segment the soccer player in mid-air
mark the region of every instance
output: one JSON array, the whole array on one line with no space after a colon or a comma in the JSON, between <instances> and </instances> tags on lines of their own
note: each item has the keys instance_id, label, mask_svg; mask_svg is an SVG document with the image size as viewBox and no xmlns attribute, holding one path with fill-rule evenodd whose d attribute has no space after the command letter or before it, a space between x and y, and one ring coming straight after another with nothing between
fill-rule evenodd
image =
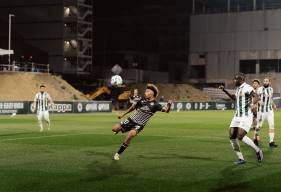
<instances>
[{"instance_id":1,"label":"soccer player in mid-air","mask_svg":"<svg viewBox=\"0 0 281 192\"><path fill-rule=\"evenodd\" d=\"M253 119L253 116L251 108L258 104L259 98L257 94L255 93L253 88L245 82L245 74L240 73L234 77L234 83L236 87L236 94L231 94L222 86L218 87L221 89L233 100L235 101L236 109L235 115L232 120L230 126L229 132L230 142L232 146L238 157L238 160L234 163L238 165L243 164L246 162L242 153L240 149L240 146L237 140L237 138L255 150L258 162L259 161L260 163L263 159L263 153L261 149L246 135L249 131L251 127Z\"/></svg>"},{"instance_id":2,"label":"soccer player in mid-air","mask_svg":"<svg viewBox=\"0 0 281 192\"><path fill-rule=\"evenodd\" d=\"M43 131L43 124L42 122L43 118L44 118L48 125L47 129L50 130L50 125L49 112L49 108L53 103L52 99L49 94L45 91L45 85L40 85L40 90L35 96L32 106L34 112L37 111L38 124L41 132Z\"/></svg>"},{"instance_id":3,"label":"soccer player in mid-air","mask_svg":"<svg viewBox=\"0 0 281 192\"><path fill-rule=\"evenodd\" d=\"M274 141L274 134L275 136L274 129L274 109L276 109L276 106L272 99L273 95L273 89L271 86L271 81L269 77L265 77L263 81L263 86L262 86L258 89L258 93L261 99L259 102L258 107L258 123L256 133L257 136L259 136L259 130L262 128L264 120L266 120L267 119L269 127L269 147L273 148L277 147L277 146ZM254 140L257 145L258 143L258 138L260 137L257 137L257 140Z\"/></svg>"},{"instance_id":4,"label":"soccer player in mid-air","mask_svg":"<svg viewBox=\"0 0 281 192\"><path fill-rule=\"evenodd\" d=\"M258 142L260 138L259 137L258 130L259 132L257 125L257 113L258 107L257 105L253 105L252 111L253 113L253 122L252 126L254 131L254 135L253 140L256 145L258 145ZM258 90L260 86L260 81L258 79L254 79L252 82L252 86L254 90L255 93L258 94Z\"/></svg>"},{"instance_id":5,"label":"soccer player in mid-air","mask_svg":"<svg viewBox=\"0 0 281 192\"><path fill-rule=\"evenodd\" d=\"M119 160L122 153L129 145L132 139L139 134L149 120L154 114L155 112L160 111L164 112L169 113L171 107L172 101L168 101L168 102L165 107L161 105L156 101L156 97L157 97L159 93L158 89L155 85L151 84L148 84L145 91L144 96L144 98L139 98L137 97L134 101L131 107L122 114L121 113L118 117L119 119L123 118L125 115L135 110L134 114L125 120L113 126L112 131L116 134L121 131L123 133L128 132L127 136L125 140L118 151L114 156L113 159L115 160Z\"/></svg>"}]
</instances>

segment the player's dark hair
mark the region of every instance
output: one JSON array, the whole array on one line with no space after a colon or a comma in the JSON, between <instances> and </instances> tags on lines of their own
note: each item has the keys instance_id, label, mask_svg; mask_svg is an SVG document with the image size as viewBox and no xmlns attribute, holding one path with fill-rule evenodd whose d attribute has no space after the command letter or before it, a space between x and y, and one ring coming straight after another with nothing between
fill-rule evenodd
<instances>
[{"instance_id":1,"label":"player's dark hair","mask_svg":"<svg viewBox=\"0 0 281 192\"><path fill-rule=\"evenodd\" d=\"M154 97L157 97L159 93L159 91L157 87L153 84L147 84L147 87L145 88L152 90L154 93Z\"/></svg>"},{"instance_id":2,"label":"player's dark hair","mask_svg":"<svg viewBox=\"0 0 281 192\"><path fill-rule=\"evenodd\" d=\"M254 79L252 82L252 83L257 82L260 86L260 81L258 79Z\"/></svg>"},{"instance_id":3,"label":"player's dark hair","mask_svg":"<svg viewBox=\"0 0 281 192\"><path fill-rule=\"evenodd\" d=\"M236 74L234 78L236 80L241 81L245 81L246 77L245 74L240 72L241 73Z\"/></svg>"},{"instance_id":4,"label":"player's dark hair","mask_svg":"<svg viewBox=\"0 0 281 192\"><path fill-rule=\"evenodd\" d=\"M41 87L45 88L45 85L40 85L40 88L43 88Z\"/></svg>"}]
</instances>

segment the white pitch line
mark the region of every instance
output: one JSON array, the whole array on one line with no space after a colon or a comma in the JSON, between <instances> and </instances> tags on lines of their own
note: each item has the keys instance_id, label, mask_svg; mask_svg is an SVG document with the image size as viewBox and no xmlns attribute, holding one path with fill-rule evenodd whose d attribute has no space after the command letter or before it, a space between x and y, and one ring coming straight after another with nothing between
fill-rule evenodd
<instances>
[{"instance_id":1,"label":"white pitch line","mask_svg":"<svg viewBox=\"0 0 281 192\"><path fill-rule=\"evenodd\" d=\"M50 138L55 137L59 137L74 136L83 135L92 134L96 134L94 133L81 133L79 134L62 134L54 135L40 136L26 137L12 138L4 139L0 140L0 142L4 141L8 141L21 140L35 139Z\"/></svg>"},{"instance_id":2,"label":"white pitch line","mask_svg":"<svg viewBox=\"0 0 281 192\"><path fill-rule=\"evenodd\" d=\"M74 134L60 134L56 135L38 136L28 137L10 138L0 140L0 142L11 141L21 140L36 139L52 138L59 137L75 136L84 135L107 135L109 134L95 133L78 133ZM153 136L158 137L178 138L182 138L197 139L206 139L223 140L227 140L227 137L210 137L192 136L188 135L184 136L176 136L158 135L151 135L153 138ZM112 136L114 136L113 134Z\"/></svg>"}]
</instances>

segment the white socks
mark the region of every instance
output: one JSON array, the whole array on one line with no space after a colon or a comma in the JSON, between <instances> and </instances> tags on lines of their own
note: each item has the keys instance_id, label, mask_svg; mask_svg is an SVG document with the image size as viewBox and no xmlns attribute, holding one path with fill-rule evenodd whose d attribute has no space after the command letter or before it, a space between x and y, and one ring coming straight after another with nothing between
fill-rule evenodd
<instances>
[{"instance_id":1,"label":"white socks","mask_svg":"<svg viewBox=\"0 0 281 192\"><path fill-rule=\"evenodd\" d=\"M38 123L40 130L43 129L43 125L42 121L38 121Z\"/></svg>"},{"instance_id":2,"label":"white socks","mask_svg":"<svg viewBox=\"0 0 281 192\"><path fill-rule=\"evenodd\" d=\"M238 139L231 139L230 142L234 151L235 151L237 156L238 156L238 160L239 159L245 160L244 159L242 152L240 150L240 146L237 140Z\"/></svg>"},{"instance_id":3,"label":"white socks","mask_svg":"<svg viewBox=\"0 0 281 192\"><path fill-rule=\"evenodd\" d=\"M269 142L274 142L274 137L275 133L274 135L274 129L270 129L269 132Z\"/></svg>"},{"instance_id":4,"label":"white socks","mask_svg":"<svg viewBox=\"0 0 281 192\"><path fill-rule=\"evenodd\" d=\"M243 142L251 147L257 152L261 151L259 150L261 149L254 144L254 143L249 137L245 136L244 136L242 140L242 142Z\"/></svg>"}]
</instances>

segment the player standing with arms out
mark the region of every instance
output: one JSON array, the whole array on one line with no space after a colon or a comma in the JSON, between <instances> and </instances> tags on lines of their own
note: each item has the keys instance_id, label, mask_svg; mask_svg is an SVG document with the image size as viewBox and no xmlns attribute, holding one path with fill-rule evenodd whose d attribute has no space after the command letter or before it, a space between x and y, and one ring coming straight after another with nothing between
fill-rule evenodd
<instances>
[{"instance_id":1,"label":"player standing with arms out","mask_svg":"<svg viewBox=\"0 0 281 192\"><path fill-rule=\"evenodd\" d=\"M264 120L266 120L267 119L269 127L269 147L277 147L277 146L274 141L275 132L274 125L274 109L276 109L276 105L274 103L272 98L273 96L273 89L271 86L271 82L270 78L266 77L263 82L263 86L262 86L258 89L258 93L261 99L258 105L258 125L257 129L256 134L259 135L259 130L262 128ZM258 140L255 140L256 143L258 143Z\"/></svg>"},{"instance_id":2,"label":"player standing with arms out","mask_svg":"<svg viewBox=\"0 0 281 192\"><path fill-rule=\"evenodd\" d=\"M235 101L236 110L235 115L232 120L230 126L229 132L230 142L232 146L238 157L238 160L234 163L238 165L243 164L246 162L240 149L240 146L237 140L237 138L255 150L258 162L259 161L260 163L263 159L263 153L261 149L257 146L254 143L246 134L249 132L253 119L253 115L251 110L251 106L255 107L259 99L258 95L254 91L253 87L252 87L245 82L245 74L240 73L234 77L234 83L236 87L236 94L231 94L222 86L218 87L221 89L233 100ZM251 102L253 98L253 103Z\"/></svg>"},{"instance_id":3,"label":"player standing with arms out","mask_svg":"<svg viewBox=\"0 0 281 192\"><path fill-rule=\"evenodd\" d=\"M257 124L257 112L258 108L257 110L258 106L256 105L252 105L254 106L256 106L252 108L253 116L253 124L252 126L254 130L254 135L253 140L256 145L258 145L258 142L257 142L259 139ZM254 89L254 91L257 95L258 93L258 89L260 86L260 81L258 79L254 79L252 82L252 86Z\"/></svg>"},{"instance_id":4,"label":"player standing with arms out","mask_svg":"<svg viewBox=\"0 0 281 192\"><path fill-rule=\"evenodd\" d=\"M123 152L129 145L132 139L139 134L149 120L154 114L155 112L160 111L164 112L169 113L171 107L172 101L169 101L165 107L164 105L164 107L157 102L156 99L159 93L158 89L155 85L151 84L148 84L145 91L143 100L142 98L136 98L133 103L131 107L126 111L118 116L119 119L123 118L125 115L135 110L134 114L125 120L113 126L112 131L116 134L121 131L123 133L128 132L127 136L125 140L118 151L114 156L113 159L115 160L119 160L120 156Z\"/></svg>"},{"instance_id":5,"label":"player standing with arms out","mask_svg":"<svg viewBox=\"0 0 281 192\"><path fill-rule=\"evenodd\" d=\"M40 85L40 90L35 96L32 106L34 112L37 111L38 125L39 123L40 132L44 131L43 130L43 122L42 124L43 117L46 122L47 122L48 126L48 128L46 129L50 130L50 125L49 112L49 108L53 103L53 102L50 96L45 90L45 85Z\"/></svg>"}]
</instances>

